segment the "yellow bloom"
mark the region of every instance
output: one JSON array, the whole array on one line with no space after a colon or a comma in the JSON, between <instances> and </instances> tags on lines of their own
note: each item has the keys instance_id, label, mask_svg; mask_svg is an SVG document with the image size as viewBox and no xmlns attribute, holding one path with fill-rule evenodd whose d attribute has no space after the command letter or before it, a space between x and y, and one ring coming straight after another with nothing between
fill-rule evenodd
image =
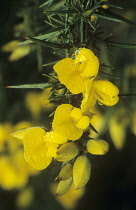
<instances>
[{"instance_id":1,"label":"yellow bloom","mask_svg":"<svg viewBox=\"0 0 136 210\"><path fill-rule=\"evenodd\" d=\"M90 118L86 116L83 116L81 110L72 106L73 105L67 104L63 104L59 106L58 106L55 112L54 119L52 124L52 128L60 133L65 137L70 140L75 140L79 139L82 135L83 134L83 130L87 128L88 127L90 122Z\"/></svg>"},{"instance_id":2,"label":"yellow bloom","mask_svg":"<svg viewBox=\"0 0 136 210\"><path fill-rule=\"evenodd\" d=\"M5 189L10 189L8 190L15 188L20 188L25 186L28 181L29 176L32 175L36 174L36 171L30 167L29 166L25 160L24 158L23 151L21 150L19 150L15 152L11 155L9 156L1 156L0 159L0 172L1 170L0 177L0 185Z\"/></svg>"},{"instance_id":3,"label":"yellow bloom","mask_svg":"<svg viewBox=\"0 0 136 210\"><path fill-rule=\"evenodd\" d=\"M28 129L28 131L25 135L23 139L24 147L24 152L26 160L30 164L34 167L39 170L41 170L45 168L51 163L53 157L47 156L48 148L49 145L46 144L44 140L44 136L46 135L46 131L45 130L41 128L35 127L36 128Z\"/></svg>"},{"instance_id":4,"label":"yellow bloom","mask_svg":"<svg viewBox=\"0 0 136 210\"><path fill-rule=\"evenodd\" d=\"M127 128L130 124L130 116L126 109L122 106L118 108L115 113L111 118L109 122L109 132L113 143L116 149L121 150L125 144Z\"/></svg>"},{"instance_id":5,"label":"yellow bloom","mask_svg":"<svg viewBox=\"0 0 136 210\"><path fill-rule=\"evenodd\" d=\"M3 51L6 52L11 52L15 50L17 47L18 49L18 44L21 42L17 40L12 40L14 41L11 41L5 44L2 48Z\"/></svg>"},{"instance_id":6,"label":"yellow bloom","mask_svg":"<svg viewBox=\"0 0 136 210\"><path fill-rule=\"evenodd\" d=\"M90 80L93 80L96 76L98 72L99 65L99 61L98 59L91 50L84 48L82 48L75 52L74 56L75 58L74 59L70 58L67 58L63 59L56 64L54 65L54 69L56 73L57 73L59 77L59 81L67 87L73 94L77 94L83 92L86 88L86 86Z\"/></svg>"},{"instance_id":7,"label":"yellow bloom","mask_svg":"<svg viewBox=\"0 0 136 210\"><path fill-rule=\"evenodd\" d=\"M100 134L104 132L106 129L104 125L105 125L105 120L104 116L100 111L100 110L94 108L90 111L93 113L93 116L91 120L91 125L95 128L98 133L97 133L91 129L90 128L90 132L89 137L92 138L96 139L99 138Z\"/></svg>"},{"instance_id":8,"label":"yellow bloom","mask_svg":"<svg viewBox=\"0 0 136 210\"><path fill-rule=\"evenodd\" d=\"M11 134L15 137L19 138L23 140L24 148L24 153L26 161L35 168L39 170L41 170L47 167L51 162L53 157L57 159L59 161L64 161L69 160L73 158L78 154L78 150L74 143L70 142L66 143L67 139L60 131L56 130L48 132L46 132L43 128L37 127L29 127L31 128L24 129ZM61 146L58 150L59 145L61 145Z\"/></svg>"},{"instance_id":9,"label":"yellow bloom","mask_svg":"<svg viewBox=\"0 0 136 210\"><path fill-rule=\"evenodd\" d=\"M29 54L30 52L30 46L21 46L17 45L21 42L17 40L14 40L8 43L3 46L2 50L6 52L12 52L10 56L9 57L9 61L16 61Z\"/></svg>"},{"instance_id":10,"label":"yellow bloom","mask_svg":"<svg viewBox=\"0 0 136 210\"><path fill-rule=\"evenodd\" d=\"M83 100L81 104L81 108L82 112L85 112L91 110L94 106L97 100L98 100L100 104L103 104L108 106L112 106L116 104L118 102L119 98L118 96L119 92L118 88L110 82L106 80L94 80L91 87L88 87L84 93L83 94Z\"/></svg>"},{"instance_id":11,"label":"yellow bloom","mask_svg":"<svg viewBox=\"0 0 136 210\"><path fill-rule=\"evenodd\" d=\"M45 168L51 163L52 159L56 154L57 149L58 145L57 142L65 142L68 140L65 138L63 138L63 136L57 132L50 132L52 133L46 132L43 128L37 127L31 127L26 129L20 130L12 134L12 136L19 138L23 140L24 148L24 152L26 161L35 168L39 170L41 170ZM55 142L55 138L56 136L56 140ZM47 138L46 136L47 134Z\"/></svg>"},{"instance_id":12,"label":"yellow bloom","mask_svg":"<svg viewBox=\"0 0 136 210\"><path fill-rule=\"evenodd\" d=\"M96 15L92 15L91 18L91 22L92 22L97 18ZM107 9L110 7L107 5L103 5L102 8ZM108 2L108 0L102 0L100 1L107 2Z\"/></svg>"},{"instance_id":13,"label":"yellow bloom","mask_svg":"<svg viewBox=\"0 0 136 210\"><path fill-rule=\"evenodd\" d=\"M4 148L5 144L6 143L11 131L12 131L11 124L9 123L2 123L4 124L0 124L0 150L1 152Z\"/></svg>"},{"instance_id":14,"label":"yellow bloom","mask_svg":"<svg viewBox=\"0 0 136 210\"><path fill-rule=\"evenodd\" d=\"M19 209L25 209L29 207L32 202L32 201L34 198L34 191L32 187L28 187L23 189L22 189L17 196L16 200L16 204Z\"/></svg>"},{"instance_id":15,"label":"yellow bloom","mask_svg":"<svg viewBox=\"0 0 136 210\"><path fill-rule=\"evenodd\" d=\"M21 46L17 48L11 53L11 55L9 57L9 61L16 61L22 58L30 53L30 46Z\"/></svg>"},{"instance_id":16,"label":"yellow bloom","mask_svg":"<svg viewBox=\"0 0 136 210\"><path fill-rule=\"evenodd\" d=\"M65 209L70 210L75 209L78 203L78 200L83 196L85 192L85 188L81 188L77 190L75 190L74 185L73 183L69 191L65 194L61 196L57 196L56 198L58 201ZM51 188L54 188L56 187L54 183L51 186ZM52 189L52 191L56 191L53 189Z\"/></svg>"},{"instance_id":17,"label":"yellow bloom","mask_svg":"<svg viewBox=\"0 0 136 210\"><path fill-rule=\"evenodd\" d=\"M1 151L7 148L11 151L13 152L19 149L22 144L22 140L17 139L12 136L11 133L18 129L26 128L27 127L31 126L31 123L26 121L22 121L18 123L14 125L13 125L9 122L8 122L1 124L0 125L0 151Z\"/></svg>"},{"instance_id":18,"label":"yellow bloom","mask_svg":"<svg viewBox=\"0 0 136 210\"><path fill-rule=\"evenodd\" d=\"M67 142L67 138L66 137L62 135L63 134L55 130L53 131L47 132L44 138L44 141L50 143L58 144L62 144Z\"/></svg>"},{"instance_id":19,"label":"yellow bloom","mask_svg":"<svg viewBox=\"0 0 136 210\"><path fill-rule=\"evenodd\" d=\"M49 88L47 88L44 90L40 93L39 93L35 91L29 91L27 95L26 94L25 102L26 106L30 111L34 117L38 117L41 112L41 111L45 110L47 111L51 110L54 106L54 104L49 102L48 98L51 93L51 89Z\"/></svg>"}]
</instances>

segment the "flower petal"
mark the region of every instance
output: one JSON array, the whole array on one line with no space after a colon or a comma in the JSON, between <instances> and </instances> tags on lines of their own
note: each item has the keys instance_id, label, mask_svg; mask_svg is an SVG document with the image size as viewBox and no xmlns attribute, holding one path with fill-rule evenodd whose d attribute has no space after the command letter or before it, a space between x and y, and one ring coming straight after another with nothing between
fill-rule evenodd
<instances>
[{"instance_id":1,"label":"flower petal","mask_svg":"<svg viewBox=\"0 0 136 210\"><path fill-rule=\"evenodd\" d=\"M81 103L81 109L83 113L86 112L90 111L94 106L96 103L96 94L95 96L94 92L92 88L89 93L89 91L86 91L85 95L84 93L84 97Z\"/></svg>"},{"instance_id":2,"label":"flower petal","mask_svg":"<svg viewBox=\"0 0 136 210\"><path fill-rule=\"evenodd\" d=\"M52 157L48 157L46 156L47 150L48 149L44 141L44 135L46 135L46 133L44 129L40 128L33 128L28 131L24 137L23 141L24 143L24 149L25 157L26 161L35 168L39 170L41 170L45 168L51 163L52 159Z\"/></svg>"},{"instance_id":3,"label":"flower petal","mask_svg":"<svg viewBox=\"0 0 136 210\"><path fill-rule=\"evenodd\" d=\"M62 144L67 142L67 138L66 137L62 135L63 134L55 130L53 131L47 132L45 136L44 137L44 141L47 142L55 144Z\"/></svg>"},{"instance_id":4,"label":"flower petal","mask_svg":"<svg viewBox=\"0 0 136 210\"><path fill-rule=\"evenodd\" d=\"M87 116L83 116L76 125L78 128L84 130L88 128L90 123L90 118Z\"/></svg>"},{"instance_id":5,"label":"flower petal","mask_svg":"<svg viewBox=\"0 0 136 210\"><path fill-rule=\"evenodd\" d=\"M99 91L103 93L104 94L111 96L117 96L119 93L119 89L113 84L109 81L105 80L94 80L93 84L93 88L94 88L96 92Z\"/></svg>"},{"instance_id":6,"label":"flower petal","mask_svg":"<svg viewBox=\"0 0 136 210\"><path fill-rule=\"evenodd\" d=\"M117 96L110 96L103 93L97 90L97 92L95 92L96 97L99 102L102 102L100 103L108 106L112 106L118 103L119 99L119 97Z\"/></svg>"},{"instance_id":7,"label":"flower petal","mask_svg":"<svg viewBox=\"0 0 136 210\"><path fill-rule=\"evenodd\" d=\"M76 122L80 120L82 116L82 112L81 109L74 107L71 112L70 115L71 118Z\"/></svg>"},{"instance_id":8,"label":"flower petal","mask_svg":"<svg viewBox=\"0 0 136 210\"><path fill-rule=\"evenodd\" d=\"M86 84L86 80L82 79L80 73L76 68L74 61L73 62L72 58L66 58L59 61L59 62L54 65L54 69L57 73L59 77L59 81L67 87L73 94L77 94L83 92L85 89Z\"/></svg>"},{"instance_id":9,"label":"flower petal","mask_svg":"<svg viewBox=\"0 0 136 210\"><path fill-rule=\"evenodd\" d=\"M96 77L96 76L98 73L99 65L99 61L97 57L95 55L93 59L86 62L86 65L83 72L81 74L82 77Z\"/></svg>"},{"instance_id":10,"label":"flower petal","mask_svg":"<svg viewBox=\"0 0 136 210\"><path fill-rule=\"evenodd\" d=\"M108 106L112 106L116 104L118 102L119 98L117 95L119 94L119 90L115 85L108 81L104 80L95 80L92 85L92 87L94 90L97 100L103 104L104 104Z\"/></svg>"},{"instance_id":11,"label":"flower petal","mask_svg":"<svg viewBox=\"0 0 136 210\"><path fill-rule=\"evenodd\" d=\"M72 110L73 106L69 104L63 104L59 106L58 106L55 112L54 119L52 125L53 129L58 131L59 132L68 139L72 140L76 140L80 138L83 132L83 131L78 129L75 125L74 121L73 120L70 116L70 114Z\"/></svg>"},{"instance_id":12,"label":"flower petal","mask_svg":"<svg viewBox=\"0 0 136 210\"><path fill-rule=\"evenodd\" d=\"M95 55L94 54L90 49L84 48L78 48L80 49L76 50L75 55L75 59L76 63L85 61L90 60L92 60L93 59Z\"/></svg>"}]
</instances>

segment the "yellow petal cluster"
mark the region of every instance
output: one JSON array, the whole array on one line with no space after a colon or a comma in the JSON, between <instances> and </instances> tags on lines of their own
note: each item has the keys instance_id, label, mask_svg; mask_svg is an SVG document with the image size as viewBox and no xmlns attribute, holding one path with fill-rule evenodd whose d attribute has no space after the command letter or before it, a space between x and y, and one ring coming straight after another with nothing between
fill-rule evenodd
<instances>
[{"instance_id":1,"label":"yellow petal cluster","mask_svg":"<svg viewBox=\"0 0 136 210\"><path fill-rule=\"evenodd\" d=\"M104 122L102 121L98 123L100 118L93 112L96 102L109 106L115 105L119 99L119 91L117 87L109 81L101 79L97 77L99 66L99 60L90 49L84 48L78 48L72 56L72 58L67 58L63 59L54 65L54 69L61 84L65 85L68 90L66 93L70 96L70 92L73 94L80 94L74 98L79 98L80 103L73 103L72 97L67 103L59 105L55 111L51 129L47 132L43 127L31 127L14 132L12 136L20 139L24 147L24 155L27 162L37 170L41 170L47 168L54 159L62 163L62 167L59 174L55 180L57 185L55 195L61 196L67 193L73 185L76 190L84 187L90 178L91 172L91 166L89 158L87 156L87 152L94 155L105 155L109 150L109 145L106 141L99 139L92 139L92 133L88 134L89 128L96 132L95 125L100 129L103 127L99 124ZM36 106L31 106L32 112L36 110L35 116L39 115L41 103L37 103ZM76 104L78 107L73 106L72 104ZM81 102L81 96L83 96L83 100ZM5 135L3 131L1 135Z\"/></svg>"},{"instance_id":2,"label":"yellow petal cluster","mask_svg":"<svg viewBox=\"0 0 136 210\"><path fill-rule=\"evenodd\" d=\"M79 50L75 52L74 57L74 59L70 58L66 58L60 61L54 65L54 69L57 74L58 74L59 80L59 81L67 87L73 94L77 94L83 92L86 88L87 83L91 80L93 80L96 76L98 72L99 66L99 61L98 59L91 50L84 48L80 48Z\"/></svg>"},{"instance_id":3,"label":"yellow petal cluster","mask_svg":"<svg viewBox=\"0 0 136 210\"><path fill-rule=\"evenodd\" d=\"M30 164L34 167L39 170L41 170L45 168L51 163L52 159L53 158L46 155L48 148L45 142L44 141L44 137L46 134L45 130L41 128L32 128L34 129L30 129L25 135L23 139L24 147L24 152L25 158L28 162Z\"/></svg>"},{"instance_id":4,"label":"yellow petal cluster","mask_svg":"<svg viewBox=\"0 0 136 210\"><path fill-rule=\"evenodd\" d=\"M110 82L106 80L94 80L92 84L91 89L89 86L83 94L83 99L81 105L81 110L84 112L88 111L92 109L96 103L97 99L101 105L102 104L109 106L112 106L116 104L118 102L119 98L118 96L119 92L118 88L113 84Z\"/></svg>"},{"instance_id":5,"label":"yellow petal cluster","mask_svg":"<svg viewBox=\"0 0 136 210\"><path fill-rule=\"evenodd\" d=\"M78 108L76 108L69 104L63 104L59 106L58 106L55 112L54 119L52 124L52 128L60 133L65 137L70 140L75 140L79 139L82 135L83 134L83 130L87 128L89 126L90 122L90 118L86 116L83 116L82 111Z\"/></svg>"},{"instance_id":6,"label":"yellow petal cluster","mask_svg":"<svg viewBox=\"0 0 136 210\"><path fill-rule=\"evenodd\" d=\"M30 46L21 46L17 45L21 42L17 40L14 40L8 43L3 46L2 50L6 52L12 52L10 56L9 57L9 61L16 61L29 54L30 52Z\"/></svg>"}]
</instances>

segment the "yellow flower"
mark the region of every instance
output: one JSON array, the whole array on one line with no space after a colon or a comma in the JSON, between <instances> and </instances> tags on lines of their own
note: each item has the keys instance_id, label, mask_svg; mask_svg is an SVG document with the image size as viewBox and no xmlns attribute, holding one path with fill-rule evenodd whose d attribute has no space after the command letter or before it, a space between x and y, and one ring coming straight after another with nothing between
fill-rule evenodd
<instances>
[{"instance_id":1,"label":"yellow flower","mask_svg":"<svg viewBox=\"0 0 136 210\"><path fill-rule=\"evenodd\" d=\"M81 188L77 190L76 191L73 183L69 191L65 194L61 196L57 196L55 197L58 201L65 209L70 210L75 209L80 198L84 195L85 191L85 188ZM56 188L55 184L54 182L51 186L52 189L50 190L54 191L56 190L52 188ZM55 192L54 193L55 195Z\"/></svg>"},{"instance_id":2,"label":"yellow flower","mask_svg":"<svg viewBox=\"0 0 136 210\"><path fill-rule=\"evenodd\" d=\"M16 204L19 209L25 209L29 207L32 202L32 201L34 198L34 191L32 187L28 187L23 189L22 189L17 196L16 200Z\"/></svg>"},{"instance_id":3,"label":"yellow flower","mask_svg":"<svg viewBox=\"0 0 136 210\"><path fill-rule=\"evenodd\" d=\"M113 143L116 149L121 150L125 144L126 138L127 127L130 125L130 116L129 114L131 113L128 113L126 108L122 106L118 108L115 113L111 118L109 121L109 132Z\"/></svg>"},{"instance_id":4,"label":"yellow flower","mask_svg":"<svg viewBox=\"0 0 136 210\"><path fill-rule=\"evenodd\" d=\"M18 129L21 129L26 127L30 127L31 125L31 123L26 121L22 121L18 123L14 125L13 126L10 122L6 122L2 124L0 124L0 151L1 151L8 148L11 151L9 152L13 152L19 149L22 144L22 141L18 139L18 140L12 136L11 137L11 133Z\"/></svg>"},{"instance_id":5,"label":"yellow flower","mask_svg":"<svg viewBox=\"0 0 136 210\"><path fill-rule=\"evenodd\" d=\"M57 159L59 161L64 161L67 159L71 159L77 155L78 154L78 150L76 146L71 142L67 143L66 144L67 140L66 136L63 136L63 133L62 133L57 130L46 132L43 128L37 127L31 127L26 129L18 131L12 134L13 137L15 137L19 138L23 140L24 148L24 153L26 161L35 168L39 170L41 170L47 167L51 162L53 157ZM58 148L59 145L62 145L59 149ZM68 149L67 151L67 147L68 145Z\"/></svg>"},{"instance_id":6,"label":"yellow flower","mask_svg":"<svg viewBox=\"0 0 136 210\"><path fill-rule=\"evenodd\" d=\"M93 139L99 138L99 137L106 129L104 125L105 125L105 120L104 115L100 112L101 111L95 108L94 107L91 111L93 114L93 116L91 120L91 125L95 128L98 133L97 133L90 128L90 132L89 137L91 138L95 138Z\"/></svg>"},{"instance_id":7,"label":"yellow flower","mask_svg":"<svg viewBox=\"0 0 136 210\"><path fill-rule=\"evenodd\" d=\"M29 91L27 95L26 94L25 102L26 106L30 111L34 117L38 117L40 115L41 111L45 110L46 108L46 112L47 111L51 110L54 106L52 102L51 104L49 100L48 99L48 98L51 93L51 89L49 88L47 88L44 90L40 93L39 93L35 91Z\"/></svg>"},{"instance_id":8,"label":"yellow flower","mask_svg":"<svg viewBox=\"0 0 136 210\"><path fill-rule=\"evenodd\" d=\"M21 150L19 150L15 152L11 155L9 156L1 156L0 159L0 172L1 170L0 177L0 185L5 189L10 189L8 190L15 188L20 188L25 186L28 181L29 176L32 175L36 174L37 171L31 168L27 163L24 158L23 151Z\"/></svg>"},{"instance_id":9,"label":"yellow flower","mask_svg":"<svg viewBox=\"0 0 136 210\"><path fill-rule=\"evenodd\" d=\"M10 56L9 57L9 61L16 61L29 54L30 52L30 46L21 46L17 45L21 42L17 40L14 40L8 43L3 46L2 50L6 52L12 52Z\"/></svg>"},{"instance_id":10,"label":"yellow flower","mask_svg":"<svg viewBox=\"0 0 136 210\"><path fill-rule=\"evenodd\" d=\"M17 40L12 40L14 41L11 41L5 44L2 48L3 51L6 52L11 52L18 48L18 44L21 42Z\"/></svg>"},{"instance_id":11,"label":"yellow flower","mask_svg":"<svg viewBox=\"0 0 136 210\"><path fill-rule=\"evenodd\" d=\"M52 124L52 128L60 133L65 137L70 140L75 140L79 139L82 135L83 134L83 130L88 128L90 122L90 118L86 116L83 116L81 110L78 108L76 108L69 104L63 104L59 106L58 106L55 112L55 114L54 119Z\"/></svg>"},{"instance_id":12,"label":"yellow flower","mask_svg":"<svg viewBox=\"0 0 136 210\"><path fill-rule=\"evenodd\" d=\"M84 112L88 111L92 109L96 103L97 99L101 105L102 104L109 106L112 106L116 104L118 102L119 98L118 96L119 92L118 88L110 82L106 80L94 80L91 87L87 87L86 91L83 94L83 100L81 104L81 108L82 112Z\"/></svg>"},{"instance_id":13,"label":"yellow flower","mask_svg":"<svg viewBox=\"0 0 136 210\"><path fill-rule=\"evenodd\" d=\"M84 48L80 48L79 50L75 52L74 57L74 59L70 58L67 58L63 59L56 64L54 65L54 69L57 74L58 74L59 80L59 81L67 87L73 94L77 94L83 92L86 88L87 84L90 83L90 79L92 81L96 76L98 72L99 65L99 61L98 59L91 50Z\"/></svg>"},{"instance_id":14,"label":"yellow flower","mask_svg":"<svg viewBox=\"0 0 136 210\"><path fill-rule=\"evenodd\" d=\"M26 161L28 161L28 163L34 167L39 170L41 170L45 168L51 163L52 159L52 157L47 155L49 144L46 144L45 140L44 142L44 136L46 135L46 131L45 130L41 128L36 127L34 128L28 129L28 131L24 136L23 140L24 146L24 153Z\"/></svg>"}]
</instances>

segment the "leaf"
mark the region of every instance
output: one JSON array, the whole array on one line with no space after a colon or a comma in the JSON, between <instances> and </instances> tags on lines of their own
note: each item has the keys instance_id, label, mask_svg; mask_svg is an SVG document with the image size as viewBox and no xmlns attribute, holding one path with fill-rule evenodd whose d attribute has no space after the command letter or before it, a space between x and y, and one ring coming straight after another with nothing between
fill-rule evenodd
<instances>
[{"instance_id":1,"label":"leaf","mask_svg":"<svg viewBox=\"0 0 136 210\"><path fill-rule=\"evenodd\" d=\"M49 7L52 3L54 1L52 0L47 0L46 2L39 6L41 7L38 8L41 8L47 5L47 3Z\"/></svg>"},{"instance_id":2,"label":"leaf","mask_svg":"<svg viewBox=\"0 0 136 210\"><path fill-rule=\"evenodd\" d=\"M29 89L42 89L51 87L53 86L49 83L41 83L37 84L26 84L22 85L10 86L6 86L6 88L13 88L22 89L20 88L24 89L22 88Z\"/></svg>"},{"instance_id":3,"label":"leaf","mask_svg":"<svg viewBox=\"0 0 136 210\"><path fill-rule=\"evenodd\" d=\"M56 11L46 11L43 13L50 14L58 15L63 14L71 14L72 13L73 14L78 12L74 10L58 10Z\"/></svg>"},{"instance_id":4,"label":"leaf","mask_svg":"<svg viewBox=\"0 0 136 210\"><path fill-rule=\"evenodd\" d=\"M41 35L35 36L32 38L37 39L43 41L44 40L48 40L53 38L64 32L66 29L62 27L57 27L57 29L50 30L46 33ZM29 40L31 39L24 41L18 44L17 46L30 44L31 42L32 44L33 40Z\"/></svg>"},{"instance_id":5,"label":"leaf","mask_svg":"<svg viewBox=\"0 0 136 210\"><path fill-rule=\"evenodd\" d=\"M122 43L110 42L106 42L106 45L117 47L124 48L132 49L136 49L136 44L128 44Z\"/></svg>"},{"instance_id":6,"label":"leaf","mask_svg":"<svg viewBox=\"0 0 136 210\"><path fill-rule=\"evenodd\" d=\"M44 64L41 66L50 66L55 64L60 61L58 60L59 61L49 62L51 63Z\"/></svg>"},{"instance_id":7,"label":"leaf","mask_svg":"<svg viewBox=\"0 0 136 210\"><path fill-rule=\"evenodd\" d=\"M57 49L61 47L61 44L51 43L53 42L48 42L44 40L36 39L31 37L27 37L28 39L35 43L48 47L53 48L57 48Z\"/></svg>"},{"instance_id":8,"label":"leaf","mask_svg":"<svg viewBox=\"0 0 136 210\"><path fill-rule=\"evenodd\" d=\"M129 20L125 19L125 18L110 11L109 10L101 9L102 10L95 14L95 15L101 18L111 20L116 22L125 23L135 26L136 26L136 24Z\"/></svg>"},{"instance_id":9,"label":"leaf","mask_svg":"<svg viewBox=\"0 0 136 210\"><path fill-rule=\"evenodd\" d=\"M117 5L112 4L108 2L102 1L102 5L105 5L111 8L122 9L124 8Z\"/></svg>"}]
</instances>

